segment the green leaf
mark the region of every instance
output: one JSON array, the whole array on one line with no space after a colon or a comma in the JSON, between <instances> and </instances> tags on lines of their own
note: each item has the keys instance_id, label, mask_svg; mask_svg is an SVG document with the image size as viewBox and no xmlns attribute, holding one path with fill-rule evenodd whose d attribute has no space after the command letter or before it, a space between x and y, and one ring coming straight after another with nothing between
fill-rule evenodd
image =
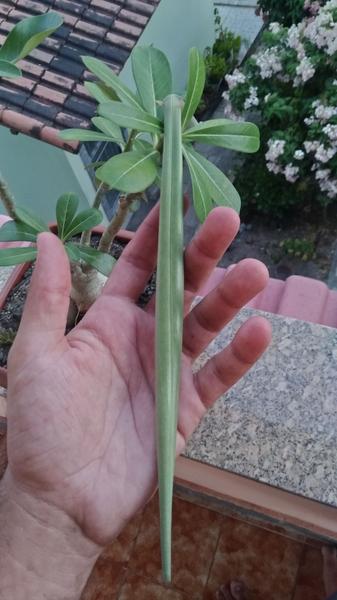
<instances>
[{"instance_id":1,"label":"green leaf","mask_svg":"<svg viewBox=\"0 0 337 600\"><path fill-rule=\"evenodd\" d=\"M113 123L109 120L102 117L93 117L91 120L95 127L100 130L107 135L108 135L117 142L124 145L125 141L122 134L121 128Z\"/></svg>"},{"instance_id":2,"label":"green leaf","mask_svg":"<svg viewBox=\"0 0 337 600\"><path fill-rule=\"evenodd\" d=\"M101 223L103 217L100 211L96 209L91 208L86 210L82 211L70 222L63 235L63 240L66 240L78 234L91 229L97 225Z\"/></svg>"},{"instance_id":3,"label":"green leaf","mask_svg":"<svg viewBox=\"0 0 337 600\"><path fill-rule=\"evenodd\" d=\"M134 150L138 150L144 153L148 153L152 151L154 149L152 144L149 142L143 139L139 138L135 138L133 142L133 148Z\"/></svg>"},{"instance_id":4,"label":"green leaf","mask_svg":"<svg viewBox=\"0 0 337 600\"><path fill-rule=\"evenodd\" d=\"M9 62L4 60L0 60L0 77L11 78L18 77L22 74L20 69L13 64Z\"/></svg>"},{"instance_id":5,"label":"green leaf","mask_svg":"<svg viewBox=\"0 0 337 600\"><path fill-rule=\"evenodd\" d=\"M163 574L164 581L171 581L171 543L173 482L175 462L177 423L182 342L184 281L183 274L183 197L181 130L181 99L174 95L169 95L164 102L164 113L165 135L160 203L160 217L157 280L155 361L156 384L157 451L160 511L160 528Z\"/></svg>"},{"instance_id":6,"label":"green leaf","mask_svg":"<svg viewBox=\"0 0 337 600\"><path fill-rule=\"evenodd\" d=\"M0 242L15 241L21 241L36 242L37 235L37 231L24 223L12 221L8 221L0 227Z\"/></svg>"},{"instance_id":7,"label":"green leaf","mask_svg":"<svg viewBox=\"0 0 337 600\"><path fill-rule=\"evenodd\" d=\"M129 105L142 110L142 105L137 97L121 80L108 66L98 59L88 56L84 56L82 59L86 67L100 80L104 83L116 93L119 99Z\"/></svg>"},{"instance_id":8,"label":"green leaf","mask_svg":"<svg viewBox=\"0 0 337 600\"><path fill-rule=\"evenodd\" d=\"M183 152L191 174L192 179L198 179L200 189L210 197L217 205L228 206L239 212L241 204L240 197L236 189L227 177L212 163L203 156L197 152L190 146L183 146ZM196 207L196 212L200 212L198 203ZM201 200L197 194L197 203Z\"/></svg>"},{"instance_id":9,"label":"green leaf","mask_svg":"<svg viewBox=\"0 0 337 600\"><path fill-rule=\"evenodd\" d=\"M157 155L157 151L153 150L148 153L141 152L136 150L117 155L108 160L105 164L96 171L96 177L105 183L110 187L126 193L136 193L144 190L152 184L155 179L157 172L157 166L154 160Z\"/></svg>"},{"instance_id":10,"label":"green leaf","mask_svg":"<svg viewBox=\"0 0 337 600\"><path fill-rule=\"evenodd\" d=\"M12 62L16 62L26 56L46 38L62 25L63 19L55 12L50 11L45 14L26 18L15 25L7 37L0 51L0 59Z\"/></svg>"},{"instance_id":11,"label":"green leaf","mask_svg":"<svg viewBox=\"0 0 337 600\"><path fill-rule=\"evenodd\" d=\"M96 131L83 129L67 129L59 132L60 137L65 140L87 141L87 142L92 141L115 141L111 136Z\"/></svg>"},{"instance_id":12,"label":"green leaf","mask_svg":"<svg viewBox=\"0 0 337 600\"><path fill-rule=\"evenodd\" d=\"M256 152L259 148L260 141L259 130L255 124L247 122L240 122L223 119L214 119L216 120L200 123L192 128L185 131L183 135L183 141L188 143L195 142L218 146L238 151L250 153Z\"/></svg>"},{"instance_id":13,"label":"green leaf","mask_svg":"<svg viewBox=\"0 0 337 600\"><path fill-rule=\"evenodd\" d=\"M206 72L204 59L198 48L193 48L190 50L189 57L188 81L187 90L182 117L182 129L184 130L191 120L200 102L204 89L206 77Z\"/></svg>"},{"instance_id":14,"label":"green leaf","mask_svg":"<svg viewBox=\"0 0 337 600\"><path fill-rule=\"evenodd\" d=\"M29 226L30 228L38 233L45 231L49 231L48 225L45 223L38 217L34 215L24 208L16 205L15 210L17 216L17 220Z\"/></svg>"},{"instance_id":15,"label":"green leaf","mask_svg":"<svg viewBox=\"0 0 337 600\"><path fill-rule=\"evenodd\" d=\"M153 133L161 133L162 129L162 123L156 118L142 110L136 109L133 107L126 106L119 102L109 102L98 105L98 114L110 120L120 126L139 131Z\"/></svg>"},{"instance_id":16,"label":"green leaf","mask_svg":"<svg viewBox=\"0 0 337 600\"><path fill-rule=\"evenodd\" d=\"M98 103L105 102L113 100L118 101L119 99L116 93L110 88L103 83L85 82L84 85L92 96L95 98Z\"/></svg>"},{"instance_id":17,"label":"green leaf","mask_svg":"<svg viewBox=\"0 0 337 600\"><path fill-rule=\"evenodd\" d=\"M67 193L60 196L57 202L56 209L56 214L58 229L58 236L63 242L65 232L69 227L75 216L79 203L79 199L75 194L71 193Z\"/></svg>"},{"instance_id":18,"label":"green leaf","mask_svg":"<svg viewBox=\"0 0 337 600\"><path fill-rule=\"evenodd\" d=\"M172 91L172 75L169 61L163 52L150 46L144 47L136 47L133 51L131 55L133 75L136 83L138 92L145 110L153 116L157 116L157 102L165 99Z\"/></svg>"},{"instance_id":19,"label":"green leaf","mask_svg":"<svg viewBox=\"0 0 337 600\"><path fill-rule=\"evenodd\" d=\"M75 262L79 261L81 259L80 254L78 248L78 246L70 242L67 242L64 246L70 261Z\"/></svg>"},{"instance_id":20,"label":"green leaf","mask_svg":"<svg viewBox=\"0 0 337 600\"><path fill-rule=\"evenodd\" d=\"M110 274L117 260L109 254L104 252L99 251L91 247L83 245L78 245L77 248L79 252L80 258L88 264L95 268L104 275L108 277Z\"/></svg>"},{"instance_id":21,"label":"green leaf","mask_svg":"<svg viewBox=\"0 0 337 600\"><path fill-rule=\"evenodd\" d=\"M37 249L30 247L22 247L20 248L12 248L4 249L0 250L0 266L10 266L33 261L37 258Z\"/></svg>"},{"instance_id":22,"label":"green leaf","mask_svg":"<svg viewBox=\"0 0 337 600\"><path fill-rule=\"evenodd\" d=\"M198 219L202 224L206 218L210 211L214 208L214 204L210 195L207 184L205 182L204 177L201 176L200 171L193 161L185 153L185 158L188 165L192 183L193 201L194 208Z\"/></svg>"}]
</instances>

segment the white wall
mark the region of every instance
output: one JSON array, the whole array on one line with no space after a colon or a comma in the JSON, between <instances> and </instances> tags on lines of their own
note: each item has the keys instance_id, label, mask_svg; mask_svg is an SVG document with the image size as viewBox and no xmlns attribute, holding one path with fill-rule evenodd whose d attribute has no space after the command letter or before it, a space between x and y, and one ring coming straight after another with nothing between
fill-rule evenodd
<instances>
[{"instance_id":1,"label":"white wall","mask_svg":"<svg viewBox=\"0 0 337 600\"><path fill-rule=\"evenodd\" d=\"M0 172L8 184L17 202L27 208L35 211L43 218L50 221L55 219L55 207L57 198L62 194L70 191L79 195L81 207L87 208L94 195L94 188L79 156L69 154L50 145L21 134L14 135L6 127L0 127ZM0 212L4 212L0 201Z\"/></svg>"},{"instance_id":2,"label":"white wall","mask_svg":"<svg viewBox=\"0 0 337 600\"><path fill-rule=\"evenodd\" d=\"M174 76L175 92L183 93L186 80L188 55L189 49L194 46L202 51L214 42L214 18L213 13L214 7L213 0L161 0L159 5L139 40L138 45L153 45L164 51L170 60ZM130 60L128 60L121 74L124 81L131 86L133 80L132 76Z\"/></svg>"}]
</instances>

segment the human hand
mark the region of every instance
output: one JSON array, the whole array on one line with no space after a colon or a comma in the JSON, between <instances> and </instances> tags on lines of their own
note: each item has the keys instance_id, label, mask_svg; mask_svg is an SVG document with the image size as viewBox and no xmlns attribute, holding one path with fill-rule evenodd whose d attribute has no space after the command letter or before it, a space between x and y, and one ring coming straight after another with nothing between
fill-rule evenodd
<instances>
[{"instance_id":1,"label":"human hand","mask_svg":"<svg viewBox=\"0 0 337 600\"><path fill-rule=\"evenodd\" d=\"M136 302L155 266L159 209L154 209L144 222L116 265L100 297L77 326L65 337L64 332L69 302L70 280L68 260L60 241L51 234L40 234L38 241L38 257L20 328L9 358L8 371L8 467L6 478L17 492L53 507L76 523L87 539L100 547L110 542L152 495L156 487L154 367L154 303L144 310L136 306ZM270 327L263 318L254 317L243 326L229 346L205 365L195 376L192 372L193 361L237 311L266 286L268 276L266 268L256 260L244 260L225 275L221 284L189 313L191 302L236 234L240 221L232 209L215 208L185 252L185 303L184 342L177 440L177 453L182 452L185 443L208 408L253 365L270 342Z\"/></svg>"}]
</instances>

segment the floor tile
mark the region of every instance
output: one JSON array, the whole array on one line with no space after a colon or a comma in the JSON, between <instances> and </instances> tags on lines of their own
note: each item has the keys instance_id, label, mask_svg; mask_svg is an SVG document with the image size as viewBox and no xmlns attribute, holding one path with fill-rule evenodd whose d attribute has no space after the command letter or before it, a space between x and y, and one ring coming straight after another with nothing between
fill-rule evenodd
<instances>
[{"instance_id":1,"label":"floor tile","mask_svg":"<svg viewBox=\"0 0 337 600\"><path fill-rule=\"evenodd\" d=\"M118 600L186 600L182 593L175 589L165 587L156 582L144 578L138 575L130 575L124 584L118 597Z\"/></svg>"},{"instance_id":2,"label":"floor tile","mask_svg":"<svg viewBox=\"0 0 337 600\"><path fill-rule=\"evenodd\" d=\"M293 600L323 600L325 596L322 573L323 571L323 564L320 549L307 546L305 546L299 568L297 580L296 589Z\"/></svg>"},{"instance_id":3,"label":"floor tile","mask_svg":"<svg viewBox=\"0 0 337 600\"><path fill-rule=\"evenodd\" d=\"M139 529L142 515L140 514L133 519L114 542L105 549L96 564L82 595L82 600L115 600L126 577L128 563Z\"/></svg>"},{"instance_id":4,"label":"floor tile","mask_svg":"<svg viewBox=\"0 0 337 600\"><path fill-rule=\"evenodd\" d=\"M222 521L222 517L218 514L185 501L175 498L173 512L173 582L176 588L189 594L189 597L195 600L201 599L215 552ZM148 506L144 513L140 530L129 565L130 571L157 581L161 582L161 572L159 534L158 498L156 496Z\"/></svg>"},{"instance_id":5,"label":"floor tile","mask_svg":"<svg viewBox=\"0 0 337 600\"><path fill-rule=\"evenodd\" d=\"M296 576L303 546L298 543L287 538L234 519L225 518L217 550L204 596L204 600L213 600L216 591L220 585L226 583L232 579L241 579L246 585L249 591L248 599L265 600L269 598L276 600L292 600L292 596L295 586Z\"/></svg>"}]
</instances>

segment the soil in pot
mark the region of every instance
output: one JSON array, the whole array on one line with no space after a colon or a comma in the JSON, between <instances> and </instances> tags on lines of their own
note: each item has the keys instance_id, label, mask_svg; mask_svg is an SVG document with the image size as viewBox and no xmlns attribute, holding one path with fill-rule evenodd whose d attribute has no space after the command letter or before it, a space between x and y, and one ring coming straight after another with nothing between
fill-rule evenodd
<instances>
[{"instance_id":1,"label":"soil in pot","mask_svg":"<svg viewBox=\"0 0 337 600\"><path fill-rule=\"evenodd\" d=\"M26 271L22 279L12 290L8 296L5 304L0 314L0 335L9 333L9 337L12 337L11 332L16 332L19 326L33 271L34 266L30 266ZM156 277L154 272L138 301L139 307L144 307L148 302L154 293L155 289L155 283ZM0 366L5 368L7 360L11 344L6 341L5 343L0 343ZM115 241L110 254L118 260L127 242L119 241ZM100 236L95 233L92 237L92 246L97 247L99 242ZM79 314L77 321L82 317Z\"/></svg>"}]
</instances>

